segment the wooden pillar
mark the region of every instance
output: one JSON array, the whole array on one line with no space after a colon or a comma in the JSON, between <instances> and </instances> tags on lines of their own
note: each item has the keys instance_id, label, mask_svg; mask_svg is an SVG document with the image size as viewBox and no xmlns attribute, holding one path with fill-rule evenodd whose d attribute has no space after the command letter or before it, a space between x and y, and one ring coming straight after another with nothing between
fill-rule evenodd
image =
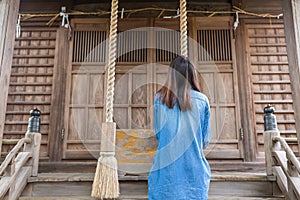
<instances>
[{"instance_id":1,"label":"wooden pillar","mask_svg":"<svg viewBox=\"0 0 300 200\"><path fill-rule=\"evenodd\" d=\"M300 0L283 0L282 3L283 7L284 21L285 32L287 47L289 67L290 77L292 90L295 121L296 121L296 130L297 134L299 151L300 151L300 97Z\"/></svg>"},{"instance_id":2,"label":"wooden pillar","mask_svg":"<svg viewBox=\"0 0 300 200\"><path fill-rule=\"evenodd\" d=\"M239 86L239 94L241 111L240 114L241 118L241 122L244 134L243 144L244 146L244 160L247 162L252 162L256 160L257 149L255 148L256 144L255 134L254 129L255 123L253 120L253 109L254 111L252 100L253 99L249 98L251 95L250 87L251 88L250 82L251 83L249 79L251 78L249 75L251 70L249 65L247 65L248 61L247 60L247 56L245 56L246 50L246 45L244 41L246 41L246 25L244 20L241 20L239 26L235 32L235 48L237 49L236 54L237 69Z\"/></svg>"},{"instance_id":3,"label":"wooden pillar","mask_svg":"<svg viewBox=\"0 0 300 200\"><path fill-rule=\"evenodd\" d=\"M8 93L10 77L11 73L11 69L13 54L13 49L15 37L15 31L19 10L20 0L0 0L0 92L0 149L0 153L1 153L3 133L4 127L5 117L7 102Z\"/></svg>"},{"instance_id":4,"label":"wooden pillar","mask_svg":"<svg viewBox=\"0 0 300 200\"><path fill-rule=\"evenodd\" d=\"M61 161L62 143L62 135L64 131L64 126L63 128L64 120L64 107L65 93L66 73L66 69L68 65L69 57L69 45L70 41L68 39L69 33L69 29L64 28L60 27L57 31L55 56L53 81L51 109L50 124L50 152L49 150L50 161Z\"/></svg>"},{"instance_id":5,"label":"wooden pillar","mask_svg":"<svg viewBox=\"0 0 300 200\"><path fill-rule=\"evenodd\" d=\"M1 28L0 29L0 74L1 72L2 64L2 59L4 46L5 36L7 24L7 17L8 5L8 1L6 1L2 0L1 2L0 0L0 27L3 27Z\"/></svg>"}]
</instances>

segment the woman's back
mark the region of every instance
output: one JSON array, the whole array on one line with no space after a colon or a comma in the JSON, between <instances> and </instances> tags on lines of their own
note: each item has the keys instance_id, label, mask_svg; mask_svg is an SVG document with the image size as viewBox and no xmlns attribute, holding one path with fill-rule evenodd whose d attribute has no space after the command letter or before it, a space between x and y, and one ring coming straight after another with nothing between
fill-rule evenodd
<instances>
[{"instance_id":1,"label":"woman's back","mask_svg":"<svg viewBox=\"0 0 300 200\"><path fill-rule=\"evenodd\" d=\"M161 102L160 93L155 96L154 111L154 127L156 136L158 140L158 148L148 180L149 186L149 200L159 199L178 200L207 199L210 177L210 170L209 165L204 157L203 150L208 144L210 139L210 117L209 104L206 96L201 93L194 90L190 90L190 96L192 105L192 109L182 112L177 102L171 109L166 104Z\"/></svg>"}]
</instances>

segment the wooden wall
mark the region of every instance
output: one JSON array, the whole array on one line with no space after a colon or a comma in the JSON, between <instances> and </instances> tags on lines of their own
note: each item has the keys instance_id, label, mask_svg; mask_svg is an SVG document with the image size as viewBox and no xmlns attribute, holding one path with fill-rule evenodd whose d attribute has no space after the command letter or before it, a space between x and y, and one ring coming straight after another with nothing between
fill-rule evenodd
<instances>
[{"instance_id":1,"label":"wooden wall","mask_svg":"<svg viewBox=\"0 0 300 200\"><path fill-rule=\"evenodd\" d=\"M39 21L41 20L22 22L22 33L20 38L16 39L13 56L13 61L10 81L4 130L2 155L7 154L8 150L15 144L19 138L23 137L27 129L29 116L29 111L34 108L41 110L41 122L42 143L40 156L43 158L48 158L48 142L50 108L52 91L52 81L54 62L54 58L56 35L56 27L50 27L46 25L46 20Z\"/></svg>"},{"instance_id":2,"label":"wooden wall","mask_svg":"<svg viewBox=\"0 0 300 200\"><path fill-rule=\"evenodd\" d=\"M289 71L288 67L287 52L283 22L279 20L270 21L268 20L246 20L243 22L245 34L245 40L246 66L248 70L250 89L249 87L250 94L249 98L253 106L253 111L252 116L254 127L254 131L256 140L257 156L262 158L264 150L263 143L264 145L263 136L264 125L263 116L264 116L263 109L268 103L275 107L275 114L277 118L278 126L282 136L286 138L297 138L295 124L291 86ZM297 142L291 142L290 145L295 152L298 152Z\"/></svg>"}]
</instances>

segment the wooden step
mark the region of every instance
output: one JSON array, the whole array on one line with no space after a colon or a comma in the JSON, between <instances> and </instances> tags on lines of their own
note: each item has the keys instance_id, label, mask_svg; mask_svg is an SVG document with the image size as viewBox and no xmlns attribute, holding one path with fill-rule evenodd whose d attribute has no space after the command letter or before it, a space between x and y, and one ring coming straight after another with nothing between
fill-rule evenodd
<instances>
[{"instance_id":1,"label":"wooden step","mask_svg":"<svg viewBox=\"0 0 300 200\"><path fill-rule=\"evenodd\" d=\"M22 194L22 200L31 199L61 199L91 199L90 196L94 174L95 173L41 173L36 177L31 177L27 186ZM272 197L274 195L282 195L275 182L275 177L268 177L263 173L212 173L209 195L212 197L209 199L219 199L216 197L223 197L220 199L241 199L239 197L243 197L243 199L252 197L256 199L264 199ZM119 176L121 199L145 199L147 194L147 175L141 176Z\"/></svg>"},{"instance_id":2,"label":"wooden step","mask_svg":"<svg viewBox=\"0 0 300 200\"><path fill-rule=\"evenodd\" d=\"M283 200L286 198L282 197L249 197L227 196L209 196L209 200ZM84 196L68 197L61 196L59 197L20 197L19 200L62 200L94 200L96 199L88 196ZM117 199L122 200L146 200L149 198L145 195L140 195L142 196L122 196L119 198Z\"/></svg>"},{"instance_id":3,"label":"wooden step","mask_svg":"<svg viewBox=\"0 0 300 200\"><path fill-rule=\"evenodd\" d=\"M70 197L62 196L53 196L51 197L20 197L19 200L59 200L57 199L62 200L94 200L96 199L89 196L68 196ZM122 196L119 198L117 199L122 200L144 200L148 199L147 196L143 195L139 195L141 196Z\"/></svg>"}]
</instances>

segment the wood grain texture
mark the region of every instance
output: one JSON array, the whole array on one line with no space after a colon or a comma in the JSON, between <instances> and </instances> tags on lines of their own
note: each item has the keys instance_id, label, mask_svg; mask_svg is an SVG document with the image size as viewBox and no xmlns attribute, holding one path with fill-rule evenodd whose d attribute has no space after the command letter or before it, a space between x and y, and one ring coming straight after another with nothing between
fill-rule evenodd
<instances>
[{"instance_id":1,"label":"wood grain texture","mask_svg":"<svg viewBox=\"0 0 300 200\"><path fill-rule=\"evenodd\" d=\"M11 71L6 111L4 131L4 139L9 140L15 140L24 137L28 125L29 113L30 110L36 107L41 111L41 123L42 143L40 156L44 158L48 157L48 142L50 110L52 89L55 46L56 28L46 26L47 19L38 19L44 22L40 24L30 21L22 21L22 31L21 37L15 40L14 44L15 48L13 54L13 58ZM7 152L13 147L10 145L3 145L3 153ZM32 26L36 26L33 29Z\"/></svg>"},{"instance_id":2,"label":"wood grain texture","mask_svg":"<svg viewBox=\"0 0 300 200\"><path fill-rule=\"evenodd\" d=\"M68 38L69 30L65 28L60 27L57 31L56 42L55 47L56 45L53 75L52 95L51 102L51 109L50 107L51 112L49 124L49 157L50 161L57 161L61 160L62 140L62 133L64 126L64 108L66 75L66 71L69 60L69 42Z\"/></svg>"},{"instance_id":3,"label":"wood grain texture","mask_svg":"<svg viewBox=\"0 0 300 200\"><path fill-rule=\"evenodd\" d=\"M1 75L2 63L2 59L4 47L5 38L7 29L7 21L8 15L9 1L1 1L0 4L0 11L1 9L0 16L0 27L2 27L1 31L0 32L0 39L1 37L0 44L0 73Z\"/></svg>"},{"instance_id":4,"label":"wood grain texture","mask_svg":"<svg viewBox=\"0 0 300 200\"><path fill-rule=\"evenodd\" d=\"M264 142L262 133L263 133L264 126L263 115L264 117L263 108L269 103L275 107L275 114L277 118L278 128L282 133L282 137L292 138L296 138L295 113L293 109L293 100L288 66L287 47L282 45L277 46L277 44L286 44L283 22L278 22L270 26L266 20L265 25L261 21L261 24L255 24L248 20L245 27L247 39L246 47L247 57L247 61L250 71L250 96L253 106L253 114L252 119L254 123L254 127L258 157L260 157L259 152L263 152L263 144ZM294 144L290 144L293 150L297 152L299 148ZM280 71L283 73L278 73Z\"/></svg>"},{"instance_id":5,"label":"wood grain texture","mask_svg":"<svg viewBox=\"0 0 300 200\"><path fill-rule=\"evenodd\" d=\"M0 114L0 154L2 151L2 143L4 127L6 108L7 110L6 104L8 100L8 94L10 78L12 61L13 49L15 34L15 25L17 21L20 0L14 0L10 1L4 0L6 1L1 1L1 13L6 14L6 16L1 17L4 27L3 27L0 40L4 41L0 48L0 61L1 59L0 66L0 92L1 90L0 99L0 109L1 107Z\"/></svg>"},{"instance_id":6,"label":"wood grain texture","mask_svg":"<svg viewBox=\"0 0 300 200\"><path fill-rule=\"evenodd\" d=\"M294 116L295 116L297 136L298 140L298 148L300 153L300 108L299 104L300 100L300 86L299 88L300 80L300 32L299 34L300 26L300 6L298 1L292 0L282 1L284 17L285 32L287 47L289 65L290 79L291 81L292 95L294 103L293 107L295 112Z\"/></svg>"}]
</instances>

